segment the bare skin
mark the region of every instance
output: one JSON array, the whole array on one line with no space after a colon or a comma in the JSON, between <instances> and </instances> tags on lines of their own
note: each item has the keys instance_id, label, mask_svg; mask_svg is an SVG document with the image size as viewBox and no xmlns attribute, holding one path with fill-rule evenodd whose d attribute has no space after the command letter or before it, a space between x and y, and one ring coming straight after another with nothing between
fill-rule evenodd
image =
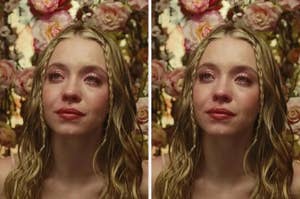
<instances>
[{"instance_id":1,"label":"bare skin","mask_svg":"<svg viewBox=\"0 0 300 199\"><path fill-rule=\"evenodd\" d=\"M249 199L250 195L255 183L252 177L244 175L237 175L237 173L233 168L228 170L229 166L225 168L219 167L217 168L221 170L216 171L210 175L204 174L203 175L207 175L207 177L198 177L194 183L192 199L209 199L213 198L224 199ZM291 186L291 190L292 196L296 199L300 198L300 165L299 161L294 161L294 172L293 181ZM153 186L160 172L167 167L168 162L161 160L167 158L167 156L161 157L162 156L153 158L152 163L152 182ZM226 179L227 173L236 174L236 175L229 178L231 179ZM152 197L155 198L155 197L152 190ZM219 175L220 173L224 173L224 175ZM216 162L215 165L219 165ZM215 173L215 176L212 175Z\"/></svg>"}]
</instances>

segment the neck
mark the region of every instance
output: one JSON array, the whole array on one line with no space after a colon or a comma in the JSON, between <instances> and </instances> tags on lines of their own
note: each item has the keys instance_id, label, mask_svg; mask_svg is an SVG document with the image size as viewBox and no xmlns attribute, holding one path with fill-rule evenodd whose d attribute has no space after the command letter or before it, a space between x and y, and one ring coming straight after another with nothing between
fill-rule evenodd
<instances>
[{"instance_id":1,"label":"neck","mask_svg":"<svg viewBox=\"0 0 300 199\"><path fill-rule=\"evenodd\" d=\"M53 165L50 174L53 178L56 178L61 180L68 181L73 183L85 181L95 177L93 166L93 157L96 150L99 145L100 139L98 135L99 139L95 139L95 134L75 135L60 135L53 133L52 139L53 161Z\"/></svg>"},{"instance_id":2,"label":"neck","mask_svg":"<svg viewBox=\"0 0 300 199\"><path fill-rule=\"evenodd\" d=\"M200 167L200 176L204 179L206 179L216 184L225 185L233 185L242 181L250 176L246 176L243 165L244 157L246 150L250 143L251 132L241 132L233 135L209 135L204 132L203 141L203 160L204 164Z\"/></svg>"}]
</instances>

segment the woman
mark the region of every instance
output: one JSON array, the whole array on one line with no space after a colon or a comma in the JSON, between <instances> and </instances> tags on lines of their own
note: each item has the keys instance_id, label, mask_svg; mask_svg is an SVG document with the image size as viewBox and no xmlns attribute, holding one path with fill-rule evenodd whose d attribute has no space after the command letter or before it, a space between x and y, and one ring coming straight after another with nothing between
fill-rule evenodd
<instances>
[{"instance_id":1,"label":"woman","mask_svg":"<svg viewBox=\"0 0 300 199\"><path fill-rule=\"evenodd\" d=\"M191 198L233 198L282 199L295 198L300 191L299 180L295 177L300 175L299 166L295 164L293 170L292 145L286 141L287 134L286 129L286 104L281 85L280 74L270 51L265 42L251 31L241 25L229 23L221 26L210 33L197 48L189 60L184 81L182 96L178 103L176 129L171 143L169 156L166 161L162 161L165 157L154 159L153 168L165 167L161 173L153 171L153 181L155 181L154 194L156 198L186 199Z\"/></svg>"},{"instance_id":2,"label":"woman","mask_svg":"<svg viewBox=\"0 0 300 199\"><path fill-rule=\"evenodd\" d=\"M39 58L37 70L35 74L31 96L27 109L24 123L25 129L20 140L18 156L16 166L12 165L10 160L1 160L1 184L3 184L5 177L4 194L7 199L57 198L141 198L140 188L142 177L142 167L138 144L134 142L133 134L137 126L135 101L131 92L129 74L118 47L109 36L92 26L80 23L76 23L66 28L54 39L50 43ZM13 168L7 177L5 176Z\"/></svg>"}]
</instances>

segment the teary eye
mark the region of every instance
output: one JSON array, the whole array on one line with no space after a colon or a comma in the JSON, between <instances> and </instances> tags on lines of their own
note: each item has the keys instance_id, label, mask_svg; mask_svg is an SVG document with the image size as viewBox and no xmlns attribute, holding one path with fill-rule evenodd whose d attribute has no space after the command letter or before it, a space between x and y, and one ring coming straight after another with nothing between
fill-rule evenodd
<instances>
[{"instance_id":1,"label":"teary eye","mask_svg":"<svg viewBox=\"0 0 300 199\"><path fill-rule=\"evenodd\" d=\"M84 83L85 81L88 85L95 86L100 86L102 83L102 79L95 74L91 74L87 75L84 79Z\"/></svg>"},{"instance_id":2,"label":"teary eye","mask_svg":"<svg viewBox=\"0 0 300 199\"><path fill-rule=\"evenodd\" d=\"M49 82L53 83L57 83L61 82L64 78L63 74L61 72L55 71L51 71L53 72L49 72L47 75L47 80L48 78Z\"/></svg>"},{"instance_id":3,"label":"teary eye","mask_svg":"<svg viewBox=\"0 0 300 199\"><path fill-rule=\"evenodd\" d=\"M198 76L200 81L200 82L207 83L208 83L214 80L215 78L213 74L214 73L208 72L200 72Z\"/></svg>"},{"instance_id":4,"label":"teary eye","mask_svg":"<svg viewBox=\"0 0 300 199\"><path fill-rule=\"evenodd\" d=\"M251 77L250 79L247 75L243 74L238 75L235 79L235 82L237 82L237 84L244 86L250 86L252 83Z\"/></svg>"}]
</instances>

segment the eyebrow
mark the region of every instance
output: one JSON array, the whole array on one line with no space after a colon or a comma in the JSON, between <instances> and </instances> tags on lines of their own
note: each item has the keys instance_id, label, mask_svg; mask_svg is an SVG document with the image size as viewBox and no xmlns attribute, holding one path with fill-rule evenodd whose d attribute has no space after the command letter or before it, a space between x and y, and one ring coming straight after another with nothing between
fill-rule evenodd
<instances>
[{"instance_id":1,"label":"eyebrow","mask_svg":"<svg viewBox=\"0 0 300 199\"><path fill-rule=\"evenodd\" d=\"M84 67L83 65L83 69L82 67L79 72L82 73L95 72L95 71L99 72L104 76L107 78L108 76L107 71L103 69L103 68L98 65L85 65ZM47 70L48 70L53 67L56 67L60 69L65 71L69 69L68 68L65 64L59 62L55 62L53 63L49 65L48 64Z\"/></svg>"},{"instance_id":2,"label":"eyebrow","mask_svg":"<svg viewBox=\"0 0 300 199\"><path fill-rule=\"evenodd\" d=\"M257 74L257 70L252 67L251 67L247 65L235 65L233 69L232 69L233 71L238 73L239 72L250 71L252 73ZM197 66L196 68L197 72L200 68L204 68L205 67L211 69L218 69L217 65L214 64L209 62L206 62L202 64Z\"/></svg>"}]
</instances>

